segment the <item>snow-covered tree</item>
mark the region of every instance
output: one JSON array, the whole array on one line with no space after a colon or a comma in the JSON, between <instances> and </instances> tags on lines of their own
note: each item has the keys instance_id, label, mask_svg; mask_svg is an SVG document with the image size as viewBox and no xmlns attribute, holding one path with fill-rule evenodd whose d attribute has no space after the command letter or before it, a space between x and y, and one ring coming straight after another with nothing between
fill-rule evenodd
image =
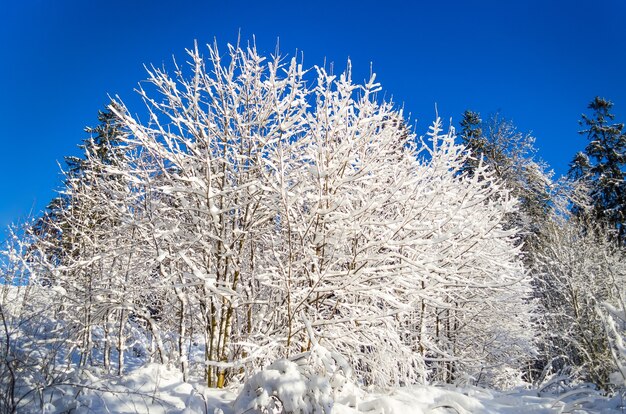
<instances>
[{"instance_id":1,"label":"snow-covered tree","mask_svg":"<svg viewBox=\"0 0 626 414\"><path fill-rule=\"evenodd\" d=\"M615 116L610 112L613 106L613 102L597 96L587 107L593 111L591 115L583 114L580 124L584 129L580 131L589 141L584 151L576 154L570 166L570 177L585 182L589 191L589 195L593 202L592 209L585 209L578 205L573 206L575 213L580 216L588 215L596 219L604 222L617 229L622 243L626 240L626 229L624 225L626 218L626 135L623 122L611 124Z\"/></svg>"},{"instance_id":2,"label":"snow-covered tree","mask_svg":"<svg viewBox=\"0 0 626 414\"><path fill-rule=\"evenodd\" d=\"M524 232L524 241L533 243L532 237L537 234L543 223L549 219L551 200L550 190L552 178L544 162L537 158L537 151L534 145L536 139L529 133L524 133L518 130L514 123L497 113L491 116L485 122L480 118L480 114L469 110L464 112L461 122L461 141L473 155L467 159L465 169L470 175L476 167L480 159L493 170L497 178L504 182L520 202L519 210L510 217L511 224Z\"/></svg>"},{"instance_id":3,"label":"snow-covered tree","mask_svg":"<svg viewBox=\"0 0 626 414\"><path fill-rule=\"evenodd\" d=\"M227 55L210 45L206 60L197 47L187 51L187 65L174 64L173 76L164 69L152 68L139 91L147 107L136 116L119 101L109 106L116 125L115 141L87 144L79 173L68 175L64 191L67 202L59 208L53 238L37 233L27 262L30 274L65 292L58 312L75 328L75 346L83 365L98 364L121 375L129 348L161 362L175 362L185 377L202 374L209 386L221 387L233 379L242 379L272 361L310 351L310 329L323 348L347 358L361 382L380 385L435 381L489 384L505 387L515 381L534 347L528 281L520 254L519 233L507 218L517 210L517 201L487 163L477 162L469 175L465 169L469 155L463 146L456 144L453 129L444 134L439 118L422 141L406 125L402 112L376 95L381 88L373 76L363 84L353 83L350 66L339 76L318 67L305 71L296 59L264 58L253 48L229 47ZM63 238L63 261L50 254Z\"/></svg>"},{"instance_id":4,"label":"snow-covered tree","mask_svg":"<svg viewBox=\"0 0 626 414\"><path fill-rule=\"evenodd\" d=\"M611 375L618 371L624 360L618 349L614 347L624 333L624 323L618 323L624 304L624 288L626 281L626 271L624 251L615 243L614 236L606 227L596 223L585 222L562 213L542 230L542 242L537 252L535 273L539 295L540 315L538 320L540 328L541 355L547 363L543 376L557 371L576 378L594 383L607 390L612 386Z\"/></svg>"},{"instance_id":5,"label":"snow-covered tree","mask_svg":"<svg viewBox=\"0 0 626 414\"><path fill-rule=\"evenodd\" d=\"M150 115L144 124L124 110L116 112L130 132L125 142L141 160L129 174L142 181L144 196L153 209L152 250L145 259L178 299L179 335L185 337L189 328L203 326L208 384L220 386L243 369L308 349L309 345L302 320L308 318L324 345L351 357L359 375L375 384L433 379L452 380L459 371L472 375L515 360L529 348L524 274L515 245L515 230L503 230L503 217L514 210L515 203L482 165L473 177L462 176L463 148L453 143L453 133L442 136L440 122L435 125L429 145L415 140L404 125L401 112L375 98L379 87L373 78L363 86L352 83L350 69L337 77L318 67L314 88L306 86L306 73L295 59L284 61L277 56L267 63L254 49L230 48L227 61L211 46L209 61L203 60L197 48L189 51L189 67L175 67L175 78L154 67L149 74L153 90L140 90ZM504 326L504 315L511 305L520 317ZM181 360L186 361L185 346L180 345ZM486 344L501 344L493 353Z\"/></svg>"}]
</instances>

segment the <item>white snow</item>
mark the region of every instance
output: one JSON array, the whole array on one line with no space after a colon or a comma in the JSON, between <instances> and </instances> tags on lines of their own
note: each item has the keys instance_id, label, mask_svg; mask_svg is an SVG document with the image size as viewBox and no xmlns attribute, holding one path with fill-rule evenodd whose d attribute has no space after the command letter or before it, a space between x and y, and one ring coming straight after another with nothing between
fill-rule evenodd
<instances>
[{"instance_id":1,"label":"white snow","mask_svg":"<svg viewBox=\"0 0 626 414\"><path fill-rule=\"evenodd\" d=\"M325 413L348 414L360 413L379 414L403 414L442 413L478 414L499 413L509 414L588 413L610 413L623 412L621 397L606 398L588 389L583 388L560 395L523 389L501 392L475 387L431 386L410 386L374 391L353 390L351 396L357 404L344 404L332 401L329 383L322 377L306 378L296 363L282 359L255 375L242 388L234 385L225 390L209 389L196 382L184 383L180 371L153 363L143 367L122 378L93 378L82 386L61 388L50 395L43 408L43 413L59 413L71 410L75 413L209 413L232 414L255 413L284 413ZM42 412L39 408L33 407L20 412Z\"/></svg>"}]
</instances>

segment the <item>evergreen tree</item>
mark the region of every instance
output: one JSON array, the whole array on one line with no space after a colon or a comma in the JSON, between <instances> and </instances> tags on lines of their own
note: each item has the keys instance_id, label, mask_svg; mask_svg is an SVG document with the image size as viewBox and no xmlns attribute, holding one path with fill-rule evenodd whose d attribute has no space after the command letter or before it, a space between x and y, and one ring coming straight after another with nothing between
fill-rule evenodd
<instances>
[{"instance_id":1,"label":"evergreen tree","mask_svg":"<svg viewBox=\"0 0 626 414\"><path fill-rule=\"evenodd\" d=\"M472 156L468 157L464 171L470 175L473 175L473 173L478 166L479 160L478 156L483 153L486 145L482 129L482 120L479 113L470 110L466 110L460 123L461 128L461 132L460 136L462 144L471 152Z\"/></svg>"},{"instance_id":2,"label":"evergreen tree","mask_svg":"<svg viewBox=\"0 0 626 414\"><path fill-rule=\"evenodd\" d=\"M588 187L591 206L576 204L573 211L576 215L595 219L606 223L618 231L619 238L623 243L626 239L626 231L624 224L626 217L626 191L625 176L626 154L626 135L623 123L611 123L615 116L610 112L613 106L612 101L596 96L587 107L592 111L591 115L583 114L579 123L584 129L578 133L587 137L589 142L584 151L576 154L570 166L569 174L571 178L585 183Z\"/></svg>"},{"instance_id":3,"label":"evergreen tree","mask_svg":"<svg viewBox=\"0 0 626 414\"><path fill-rule=\"evenodd\" d=\"M479 113L470 110L466 110L461 121L461 143L472 153L465 163L464 172L471 176L481 161L495 172L495 177L503 182L520 202L520 208L519 213L509 217L509 224L524 230L526 235L536 234L542 223L548 216L550 205L550 196L551 176L542 161L536 160L534 143L535 139L531 134L525 134L519 131L513 123L498 114L494 114L485 123L481 118Z\"/></svg>"},{"instance_id":4,"label":"evergreen tree","mask_svg":"<svg viewBox=\"0 0 626 414\"><path fill-rule=\"evenodd\" d=\"M106 110L98 112L98 126L85 128L85 132L90 135L79 147L83 152L83 157L70 156L65 158L69 175L81 175L80 171L85 169L87 165L86 159L90 155L96 158L106 165L116 165L120 160L121 153L119 147L121 135L121 130L118 118L111 109L116 107L116 103L112 101L108 106Z\"/></svg>"},{"instance_id":5,"label":"evergreen tree","mask_svg":"<svg viewBox=\"0 0 626 414\"><path fill-rule=\"evenodd\" d=\"M45 255L44 261L53 265L60 265L79 255L76 249L75 236L76 232L72 230L71 226L67 219L80 205L81 200L72 200L71 192L65 191L60 192L58 196L51 200L42 216L38 218L32 226L28 228L28 233L40 241L31 247L33 251L37 250L41 254ZM115 154L115 148L119 148L120 138L120 132L119 121L110 108L98 113L99 126L95 127L87 127L84 131L91 135L79 146L82 152L82 156L68 156L64 158L66 166L64 185L66 189L71 187L71 181L80 182L84 185L90 185L86 181L86 170L90 168L87 159L94 156L106 165L115 165L119 160L120 154ZM91 209L85 206L83 214L91 214ZM51 274L49 283L53 283ZM75 209L71 214L69 209Z\"/></svg>"}]
</instances>

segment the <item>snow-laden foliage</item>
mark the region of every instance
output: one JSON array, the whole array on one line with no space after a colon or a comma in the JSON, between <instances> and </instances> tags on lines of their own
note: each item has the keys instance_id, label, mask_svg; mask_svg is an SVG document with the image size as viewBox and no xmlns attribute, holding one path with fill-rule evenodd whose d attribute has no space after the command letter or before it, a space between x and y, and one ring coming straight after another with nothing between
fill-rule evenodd
<instances>
[{"instance_id":1,"label":"snow-laden foliage","mask_svg":"<svg viewBox=\"0 0 626 414\"><path fill-rule=\"evenodd\" d=\"M284 412L313 413L331 413L335 402L356 407L358 391L352 377L352 369L344 357L321 346L313 334L311 324L305 321L309 338L312 343L312 349L289 359L283 359L276 361L265 369L255 374L246 381L233 405L235 413L261 413Z\"/></svg>"},{"instance_id":2,"label":"snow-laden foliage","mask_svg":"<svg viewBox=\"0 0 626 414\"><path fill-rule=\"evenodd\" d=\"M542 239L535 256L537 291L539 298L539 317L541 352L547 364L543 376L553 373L568 374L572 379L591 382L606 390L623 385L625 357L622 343L626 330L623 310L625 306L626 267L625 252L606 227L581 221L562 215L554 218L542 231Z\"/></svg>"},{"instance_id":3,"label":"snow-laden foliage","mask_svg":"<svg viewBox=\"0 0 626 414\"><path fill-rule=\"evenodd\" d=\"M15 286L6 284L0 286L0 412L7 413L22 412L25 406L40 410L45 403L45 397L53 393L59 384L71 381L73 369L71 369L74 344L71 338L71 328L64 320L55 318L55 314L62 316L56 304L62 301L62 292L43 291L35 286Z\"/></svg>"},{"instance_id":4,"label":"snow-laden foliage","mask_svg":"<svg viewBox=\"0 0 626 414\"><path fill-rule=\"evenodd\" d=\"M284 358L273 363L265 369L255 374L247 380L241 393L234 404L235 413L267 413L280 412L323 413L328 414L332 412L333 400L331 395L329 382L324 378L301 371L297 364Z\"/></svg>"},{"instance_id":5,"label":"snow-laden foliage","mask_svg":"<svg viewBox=\"0 0 626 414\"><path fill-rule=\"evenodd\" d=\"M484 162L492 169L496 177L504 183L519 201L520 205L518 210L510 215L509 220L511 226L519 228L522 232L523 252L532 254L533 239L548 218L551 203L550 190L552 186L552 172L548 171L546 164L538 158L535 146L535 137L528 133L522 133L511 120L506 119L497 113L490 116L483 122L479 113L466 110L461 121L460 139L473 156L467 159L465 170L470 175L479 162Z\"/></svg>"},{"instance_id":6,"label":"snow-laden foliage","mask_svg":"<svg viewBox=\"0 0 626 414\"><path fill-rule=\"evenodd\" d=\"M570 165L569 177L585 184L591 202L590 206L574 204L574 211L577 216L592 218L606 224L615 229L622 244L626 241L626 136L623 123L612 123L615 117L611 111L614 103L606 99L597 96L588 104L588 109L593 112L589 115L583 114L579 123L584 129L578 132L589 140L583 152L578 152L574 157Z\"/></svg>"},{"instance_id":7,"label":"snow-laden foliage","mask_svg":"<svg viewBox=\"0 0 626 414\"><path fill-rule=\"evenodd\" d=\"M37 231L23 261L32 280L65 291L61 306L71 327L82 367L97 365L122 375L129 352L147 361L176 363L185 379L201 375L209 386L223 387L232 380L243 380L271 362L313 350L306 320L321 346L334 354L345 355L360 383L382 385L434 382L457 382L506 386L516 383L534 347L528 281L520 258L517 230L504 227L506 216L516 210L516 202L485 165L478 164L470 177L462 173L468 155L437 118L424 140L417 139L404 122L402 112L377 97L380 86L373 77L362 85L353 83L349 69L337 76L318 66L306 72L296 59L264 58L253 48L230 47L226 57L213 45L204 59L197 48L188 51L188 65L176 66L172 77L164 69L152 68L140 91L147 108L143 115L136 116L120 102L110 105L115 128L102 128L115 138L88 142L79 172L68 173L62 206Z\"/></svg>"}]
</instances>

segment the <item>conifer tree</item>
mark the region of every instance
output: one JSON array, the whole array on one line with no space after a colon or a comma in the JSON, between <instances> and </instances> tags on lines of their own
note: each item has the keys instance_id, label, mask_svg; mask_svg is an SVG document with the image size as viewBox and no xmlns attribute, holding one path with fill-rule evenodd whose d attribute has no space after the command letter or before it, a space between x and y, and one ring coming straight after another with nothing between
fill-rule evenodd
<instances>
[{"instance_id":1,"label":"conifer tree","mask_svg":"<svg viewBox=\"0 0 626 414\"><path fill-rule=\"evenodd\" d=\"M595 97L587 107L593 112L589 115L583 114L579 123L584 129L578 132L589 140L584 152L576 154L570 166L569 174L571 178L584 182L589 189L588 194L592 205L587 208L579 203L574 206L574 214L604 222L618 231L619 238L623 243L626 238L626 231L624 227L626 216L626 191L625 176L626 154L626 136L623 123L611 123L616 117L610 112L614 104L605 98Z\"/></svg>"},{"instance_id":2,"label":"conifer tree","mask_svg":"<svg viewBox=\"0 0 626 414\"><path fill-rule=\"evenodd\" d=\"M462 144L472 153L472 157L468 158L464 171L471 175L478 165L479 159L476 157L484 152L486 143L483 136L482 125L482 120L479 113L470 110L466 110L460 123L461 127L461 132L460 136Z\"/></svg>"},{"instance_id":3,"label":"conifer tree","mask_svg":"<svg viewBox=\"0 0 626 414\"><path fill-rule=\"evenodd\" d=\"M85 128L85 132L91 135L79 146L83 156L68 156L64 158L66 166L65 177L65 185L74 179L83 180L89 164L86 160L90 154L98 158L104 164L110 165L116 163L116 155L111 152L119 142L120 130L116 116L109 108L98 113L99 126ZM71 238L71 233L65 220L66 213L71 204L70 194L61 192L58 196L51 200L44 213L28 231L48 246L44 251L47 256L46 260L57 265L62 264L63 256L68 257L78 254L72 250L75 246Z\"/></svg>"},{"instance_id":4,"label":"conifer tree","mask_svg":"<svg viewBox=\"0 0 626 414\"><path fill-rule=\"evenodd\" d=\"M470 110L466 110L461 121L461 143L472 153L465 163L464 172L471 176L481 161L495 172L495 177L503 182L520 202L519 214L509 217L509 224L525 231L526 235L536 234L541 224L548 216L550 200L551 173L546 171L546 167L542 161L536 159L535 138L530 134L520 132L512 122L497 114L492 115L487 121L483 121L479 113Z\"/></svg>"}]
</instances>

